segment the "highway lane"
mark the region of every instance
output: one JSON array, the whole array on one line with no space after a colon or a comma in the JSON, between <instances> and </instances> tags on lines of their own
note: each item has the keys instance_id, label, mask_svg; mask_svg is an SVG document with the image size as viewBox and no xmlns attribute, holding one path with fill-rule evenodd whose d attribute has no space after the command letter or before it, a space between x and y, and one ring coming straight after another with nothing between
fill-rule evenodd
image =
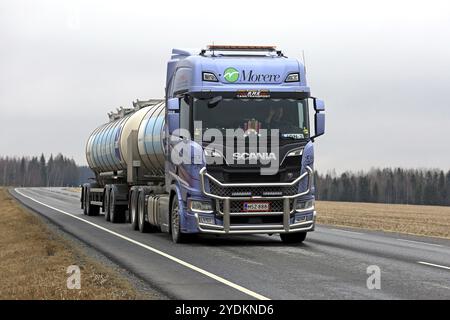
<instances>
[{"instance_id":1,"label":"highway lane","mask_svg":"<svg viewBox=\"0 0 450 320\"><path fill-rule=\"evenodd\" d=\"M166 233L144 234L134 231L126 224L114 224L104 221L103 216L89 217L83 215L79 205L78 193L58 188L28 188L11 191L13 195L26 205L49 219L71 234L97 249L118 263L157 288L170 297L184 299L398 299L450 299L450 240L410 236L362 230L351 230L319 226L315 232L309 234L304 244L287 246L281 243L278 236L254 235L220 237L205 235L198 237L188 244L173 244ZM367 267L377 265L381 271L381 289L368 289L366 283L368 276Z\"/></svg>"}]
</instances>

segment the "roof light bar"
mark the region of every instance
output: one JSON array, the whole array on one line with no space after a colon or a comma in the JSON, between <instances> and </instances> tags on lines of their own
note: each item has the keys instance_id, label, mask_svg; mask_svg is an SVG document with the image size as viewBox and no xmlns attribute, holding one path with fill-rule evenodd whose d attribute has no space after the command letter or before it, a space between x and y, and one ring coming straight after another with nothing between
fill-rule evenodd
<instances>
[{"instance_id":1,"label":"roof light bar","mask_svg":"<svg viewBox=\"0 0 450 320\"><path fill-rule=\"evenodd\" d=\"M245 51L243 50L250 51L274 51L276 50L276 46L263 46L243 45L208 45L207 48L209 50L226 50L235 51L233 50L240 51Z\"/></svg>"}]
</instances>

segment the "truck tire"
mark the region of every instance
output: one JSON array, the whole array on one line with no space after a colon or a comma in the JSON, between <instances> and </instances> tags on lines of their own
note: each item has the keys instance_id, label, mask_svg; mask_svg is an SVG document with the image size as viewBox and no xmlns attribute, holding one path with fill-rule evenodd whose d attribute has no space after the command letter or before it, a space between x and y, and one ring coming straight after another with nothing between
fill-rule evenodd
<instances>
[{"instance_id":1,"label":"truck tire","mask_svg":"<svg viewBox=\"0 0 450 320\"><path fill-rule=\"evenodd\" d=\"M89 204L88 203L86 210L86 215L89 216L95 216L99 215L100 207L95 205Z\"/></svg>"},{"instance_id":2,"label":"truck tire","mask_svg":"<svg viewBox=\"0 0 450 320\"><path fill-rule=\"evenodd\" d=\"M113 223L120 223L124 222L125 218L125 210L124 206L116 205L117 194L117 190L114 186L110 189L109 196L109 201L110 211L109 209L110 221Z\"/></svg>"},{"instance_id":3,"label":"truck tire","mask_svg":"<svg viewBox=\"0 0 450 320\"><path fill-rule=\"evenodd\" d=\"M84 186L83 187L83 191L82 189L83 195L82 194L83 200L83 205L82 207L84 216L85 215L87 215L87 209L89 202L88 198L89 199L87 192L88 188Z\"/></svg>"},{"instance_id":4,"label":"truck tire","mask_svg":"<svg viewBox=\"0 0 450 320\"><path fill-rule=\"evenodd\" d=\"M292 243L290 244L297 243L302 243L306 238L307 233L305 232L297 232L293 233L284 233L280 234L280 237L283 243Z\"/></svg>"},{"instance_id":5,"label":"truck tire","mask_svg":"<svg viewBox=\"0 0 450 320\"><path fill-rule=\"evenodd\" d=\"M181 231L179 209L179 205L177 195L174 195L172 201L170 218L170 222L171 228L170 228L172 240L175 243L182 243L186 241L187 235L182 233Z\"/></svg>"},{"instance_id":6,"label":"truck tire","mask_svg":"<svg viewBox=\"0 0 450 320\"><path fill-rule=\"evenodd\" d=\"M150 227L149 223L145 220L145 193L143 189L138 190L137 201L137 214L138 228L141 233L146 233L150 231Z\"/></svg>"},{"instance_id":7,"label":"truck tire","mask_svg":"<svg viewBox=\"0 0 450 320\"><path fill-rule=\"evenodd\" d=\"M130 209L129 207L130 215L130 221L132 230L138 230L138 215L137 211L138 203L138 191L137 189L133 189L131 192L130 197Z\"/></svg>"},{"instance_id":8,"label":"truck tire","mask_svg":"<svg viewBox=\"0 0 450 320\"><path fill-rule=\"evenodd\" d=\"M105 185L104 205L104 217L106 221L110 221L110 194L109 187Z\"/></svg>"},{"instance_id":9,"label":"truck tire","mask_svg":"<svg viewBox=\"0 0 450 320\"><path fill-rule=\"evenodd\" d=\"M95 216L99 214L99 207L95 205L90 204L90 189L91 188L87 187L84 196L85 197L84 200L85 200L84 205L83 213L88 216Z\"/></svg>"},{"instance_id":10,"label":"truck tire","mask_svg":"<svg viewBox=\"0 0 450 320\"><path fill-rule=\"evenodd\" d=\"M100 207L96 205L89 204L87 208L87 212L86 215L89 216L95 216L99 215L100 209Z\"/></svg>"},{"instance_id":11,"label":"truck tire","mask_svg":"<svg viewBox=\"0 0 450 320\"><path fill-rule=\"evenodd\" d=\"M83 208L83 213L86 214L84 210L85 208L85 187L86 186L82 185L81 196L81 204L80 206L82 210Z\"/></svg>"}]
</instances>

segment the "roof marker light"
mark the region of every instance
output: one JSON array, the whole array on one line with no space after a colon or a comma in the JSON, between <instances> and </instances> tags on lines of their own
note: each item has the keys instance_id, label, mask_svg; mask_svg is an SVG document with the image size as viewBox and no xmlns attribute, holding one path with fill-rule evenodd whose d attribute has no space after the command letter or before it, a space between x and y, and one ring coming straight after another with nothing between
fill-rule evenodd
<instances>
[{"instance_id":1,"label":"roof marker light","mask_svg":"<svg viewBox=\"0 0 450 320\"><path fill-rule=\"evenodd\" d=\"M300 78L299 73L291 73L286 77L285 82L299 82L300 80Z\"/></svg>"},{"instance_id":2,"label":"roof marker light","mask_svg":"<svg viewBox=\"0 0 450 320\"><path fill-rule=\"evenodd\" d=\"M208 72L203 72L203 78L202 76L203 81L214 82L218 82L218 80L216 76L215 75L215 74Z\"/></svg>"}]
</instances>

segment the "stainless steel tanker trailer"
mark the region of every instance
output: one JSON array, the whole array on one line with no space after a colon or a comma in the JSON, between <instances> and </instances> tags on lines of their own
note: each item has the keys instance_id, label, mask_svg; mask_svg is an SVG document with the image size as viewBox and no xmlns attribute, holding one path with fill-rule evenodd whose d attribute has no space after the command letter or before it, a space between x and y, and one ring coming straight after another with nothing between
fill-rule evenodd
<instances>
[{"instance_id":1,"label":"stainless steel tanker trailer","mask_svg":"<svg viewBox=\"0 0 450 320\"><path fill-rule=\"evenodd\" d=\"M315 139L324 133L325 110L323 101L310 96L310 89L306 83L305 69L300 61L288 58L271 46L215 46L194 52L174 48L167 66L165 100L134 101L132 108L123 108L109 114L109 121L93 131L86 144L86 156L89 166L95 174L94 182L82 184L81 207L86 215L99 215L102 211L106 220L114 223L125 222L142 232L169 232L174 242L185 241L189 234L203 233L216 234L279 234L283 242L302 242L315 226L314 186L313 179L314 152L313 147ZM265 152L255 151L250 144L251 139L261 140L263 130L275 132L277 143L271 143ZM242 130L243 144L224 145L228 129ZM177 147L183 143L193 155L187 162L174 161L173 155L184 154ZM275 161L278 170L269 175L261 173L267 164L266 160ZM209 129L224 136L208 142L198 138L206 136ZM314 111L314 130L310 126L310 108Z\"/></svg>"},{"instance_id":2,"label":"stainless steel tanker trailer","mask_svg":"<svg viewBox=\"0 0 450 320\"><path fill-rule=\"evenodd\" d=\"M138 228L137 209L137 199L142 192L141 201L144 193L148 194L148 187L159 189L159 185L163 184L164 178L164 164L165 160L162 142L164 123L164 116L165 104L164 100L157 100L141 101L133 102L133 108L121 108L115 113L113 112L109 114L110 121L94 130L88 139L86 146L86 157L89 166L95 174L96 183L84 184L82 188L82 207L86 215L98 215L102 208L104 212L106 220L114 223L121 222L131 222L134 228ZM142 218L140 227L143 231L146 225Z\"/></svg>"}]
</instances>

